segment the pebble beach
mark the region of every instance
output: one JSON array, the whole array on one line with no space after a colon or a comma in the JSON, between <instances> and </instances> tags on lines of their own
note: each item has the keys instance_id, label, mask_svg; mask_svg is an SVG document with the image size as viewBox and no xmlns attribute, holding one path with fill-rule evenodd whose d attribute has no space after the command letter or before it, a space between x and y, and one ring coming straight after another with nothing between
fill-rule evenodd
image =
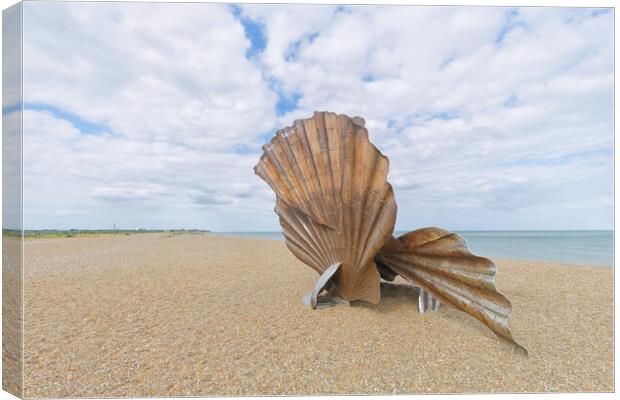
<instances>
[{"instance_id":1,"label":"pebble beach","mask_svg":"<svg viewBox=\"0 0 620 400\"><path fill-rule=\"evenodd\" d=\"M495 259L498 269L496 287L513 302L510 324L514 338L529 350L529 359L515 353L474 318L445 306L438 311L417 314L417 292L403 280L382 284L382 300L378 306L363 303L314 311L302 305L301 298L312 289L318 275L295 258L280 240L225 237L213 234L144 234L90 237L34 239L25 241L24 296L24 327L24 397L115 397L463 393L564 392L613 392L613 269L542 262Z\"/></svg>"}]
</instances>

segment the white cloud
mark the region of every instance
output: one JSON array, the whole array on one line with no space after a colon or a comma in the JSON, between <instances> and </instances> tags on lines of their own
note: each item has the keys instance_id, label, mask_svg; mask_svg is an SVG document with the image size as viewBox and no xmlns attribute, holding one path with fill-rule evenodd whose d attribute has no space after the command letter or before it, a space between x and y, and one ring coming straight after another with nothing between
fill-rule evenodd
<instances>
[{"instance_id":1,"label":"white cloud","mask_svg":"<svg viewBox=\"0 0 620 400\"><path fill-rule=\"evenodd\" d=\"M262 79L260 71L244 55L250 44L240 23L236 21L225 5L201 4L26 3L25 8L24 33L24 92L27 102L52 104L94 122L107 125L114 132L139 140L172 140L196 147L226 150L236 143L257 143L257 133L272 129L274 122L276 96Z\"/></svg>"},{"instance_id":2,"label":"white cloud","mask_svg":"<svg viewBox=\"0 0 620 400\"><path fill-rule=\"evenodd\" d=\"M613 181L612 174L613 18L611 14L594 15L590 9L527 8L523 9L466 7L351 7L349 12L335 14L313 40L301 42L295 59L288 58L280 51L288 46L279 39L280 58L265 52L264 65L287 91L302 94L298 108L279 118L281 126L316 109L334 110L366 118L371 137L391 160L390 180L394 181L399 208L398 228L405 229L421 225L442 224L452 229L513 228L591 228L612 226ZM278 25L276 6L262 6L263 15L256 13L268 28ZM289 39L290 44L305 33L296 32Z\"/></svg>"},{"instance_id":3,"label":"white cloud","mask_svg":"<svg viewBox=\"0 0 620 400\"><path fill-rule=\"evenodd\" d=\"M252 43L228 6L214 4L24 3L24 101L49 105L106 128L94 135L79 131L80 124L63 114L38 109L24 113L27 227L123 227L194 227L221 230L277 230L273 193L252 171L266 134L321 109L365 117L371 138L390 159L391 177L399 206L398 229L438 224L449 229L610 228L613 209L612 153L613 40L613 13L594 15L589 9L472 7L361 7L244 5L242 15L262 25L267 47L251 59L246 57ZM297 108L276 117L277 92L288 98L299 96Z\"/></svg>"}]
</instances>

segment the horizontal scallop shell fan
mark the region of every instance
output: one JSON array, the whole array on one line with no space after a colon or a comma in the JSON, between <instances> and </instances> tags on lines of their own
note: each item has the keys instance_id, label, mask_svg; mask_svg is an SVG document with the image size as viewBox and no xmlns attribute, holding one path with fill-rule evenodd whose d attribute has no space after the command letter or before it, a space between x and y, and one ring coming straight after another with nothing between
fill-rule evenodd
<instances>
[{"instance_id":1,"label":"horizontal scallop shell fan","mask_svg":"<svg viewBox=\"0 0 620 400\"><path fill-rule=\"evenodd\" d=\"M434 302L444 303L469 314L487 326L499 337L510 344L517 352L527 355L527 350L515 342L508 327L508 319L512 311L511 302L495 288L494 281L497 267L490 259L471 254L465 240L457 234L438 228L424 228L409 232L397 238L392 238L380 251L375 258L382 277L390 281L399 275L420 289L421 293L429 293ZM419 298L419 305L424 307L425 295Z\"/></svg>"},{"instance_id":2,"label":"horizontal scallop shell fan","mask_svg":"<svg viewBox=\"0 0 620 400\"><path fill-rule=\"evenodd\" d=\"M491 260L471 254L462 237L439 228L425 228L410 232L398 238L392 238L397 209L392 187L387 180L389 161L370 141L362 118L317 111L311 118L294 121L292 126L279 130L269 143L263 146L263 154L254 169L256 174L266 181L276 194L276 212L279 217L287 247L301 261L316 271L320 276L313 290L304 299L305 304L318 308L360 300L375 304L380 302L380 279L392 280L398 275L419 288L418 306L423 313L429 302L433 311L443 303L474 316L519 352L527 355L527 351L513 340L507 324L512 308L508 299L499 293L494 286L496 267Z\"/></svg>"}]
</instances>

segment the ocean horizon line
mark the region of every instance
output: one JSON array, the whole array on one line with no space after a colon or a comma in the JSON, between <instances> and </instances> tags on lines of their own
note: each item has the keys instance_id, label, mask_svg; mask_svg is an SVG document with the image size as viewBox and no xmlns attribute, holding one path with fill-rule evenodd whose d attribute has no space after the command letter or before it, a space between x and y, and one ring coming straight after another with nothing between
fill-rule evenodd
<instances>
[{"instance_id":1,"label":"ocean horizon line","mask_svg":"<svg viewBox=\"0 0 620 400\"><path fill-rule=\"evenodd\" d=\"M614 230L596 230L452 230L465 239L471 251L475 254L486 257L538 261L559 262L577 265L588 265L604 267L614 267ZM226 232L212 232L212 234L233 237L257 237L278 240L285 240L281 231L228 231ZM393 234L397 237L409 231L395 230Z\"/></svg>"},{"instance_id":2,"label":"ocean horizon line","mask_svg":"<svg viewBox=\"0 0 620 400\"><path fill-rule=\"evenodd\" d=\"M614 267L614 247L615 231L611 229L587 229L555 230L548 230L451 230L464 238L472 252L485 257L539 261L559 262L578 265L589 265L605 267ZM158 233L212 235L234 237L251 237L284 241L283 231L214 231L203 229L143 229L127 229L116 227L116 229L28 229L20 230L2 229L6 237L23 237L27 239L105 235L130 235L142 233ZM397 237L409 231L395 230L392 234Z\"/></svg>"}]
</instances>

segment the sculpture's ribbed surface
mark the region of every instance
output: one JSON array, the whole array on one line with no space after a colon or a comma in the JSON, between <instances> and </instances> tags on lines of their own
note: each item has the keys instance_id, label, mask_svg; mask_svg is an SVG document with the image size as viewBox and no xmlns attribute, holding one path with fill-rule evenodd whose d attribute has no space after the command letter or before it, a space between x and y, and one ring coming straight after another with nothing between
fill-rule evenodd
<instances>
[{"instance_id":1,"label":"sculpture's ribbed surface","mask_svg":"<svg viewBox=\"0 0 620 400\"><path fill-rule=\"evenodd\" d=\"M389 277L390 270L419 287L429 292L443 303L449 304L473 316L482 322L500 337L514 345L517 350L527 354L526 350L514 341L508 327L508 319L512 310L509 300L497 291L494 284L496 266L491 260L474 255L470 252L464 239L458 235L439 228L425 228L410 232L398 238L394 238L386 243L375 259L382 270L390 269L382 274Z\"/></svg>"},{"instance_id":2,"label":"sculpture's ribbed surface","mask_svg":"<svg viewBox=\"0 0 620 400\"><path fill-rule=\"evenodd\" d=\"M341 261L342 265L335 278L335 283L342 298L346 300L363 300L376 304L380 301L380 278L373 260L375 255L392 234L396 215L396 205L391 186L387 181L388 159L368 140L368 133L361 119L325 112L316 112L312 118L294 121L293 126L278 131L269 144L263 146L264 153L254 171L269 184L277 196L276 212L279 216L287 245L296 257L320 273L333 263Z\"/></svg>"}]
</instances>

